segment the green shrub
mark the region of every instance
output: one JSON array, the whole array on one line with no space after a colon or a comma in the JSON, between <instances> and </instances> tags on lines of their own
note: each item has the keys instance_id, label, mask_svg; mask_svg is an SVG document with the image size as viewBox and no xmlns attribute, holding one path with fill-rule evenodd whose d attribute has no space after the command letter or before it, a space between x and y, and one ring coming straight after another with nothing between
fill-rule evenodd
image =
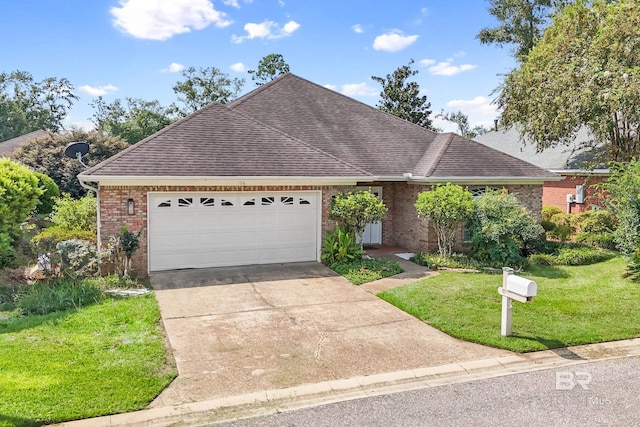
<instances>
[{"instance_id":1,"label":"green shrub","mask_svg":"<svg viewBox=\"0 0 640 427\"><path fill-rule=\"evenodd\" d=\"M562 248L557 256L557 261L558 265L566 265L571 266L584 265L588 265L604 261L612 258L616 255L611 252L595 248L585 247L569 247L567 248Z\"/></svg>"},{"instance_id":2,"label":"green shrub","mask_svg":"<svg viewBox=\"0 0 640 427\"><path fill-rule=\"evenodd\" d=\"M556 226L556 224L552 222L547 220L543 220L540 224L546 232L552 231Z\"/></svg>"},{"instance_id":3,"label":"green shrub","mask_svg":"<svg viewBox=\"0 0 640 427\"><path fill-rule=\"evenodd\" d=\"M36 209L36 213L42 215L47 215L51 213L56 200L60 195L59 189L55 181L45 174L36 171L35 174L38 179L38 184L43 192L39 198L39 203Z\"/></svg>"},{"instance_id":4,"label":"green shrub","mask_svg":"<svg viewBox=\"0 0 640 427\"><path fill-rule=\"evenodd\" d=\"M103 298L103 294L93 281L89 280L79 280L68 278L53 281L39 282L32 285L23 286L17 296L16 301L17 306L24 315L42 315L57 311L81 307L96 303Z\"/></svg>"},{"instance_id":5,"label":"green shrub","mask_svg":"<svg viewBox=\"0 0 640 427\"><path fill-rule=\"evenodd\" d=\"M323 244L323 253L321 257L325 264L330 266L340 261L359 259L366 253L362 250L361 245L356 243L355 234L351 232L346 231L346 229L341 227L337 227L332 231L327 231Z\"/></svg>"},{"instance_id":6,"label":"green shrub","mask_svg":"<svg viewBox=\"0 0 640 427\"><path fill-rule=\"evenodd\" d=\"M57 243L56 250L57 260L60 266L60 272L64 275L74 277L83 277L93 273L97 270L97 260L95 247L81 240L67 240Z\"/></svg>"},{"instance_id":7,"label":"green shrub","mask_svg":"<svg viewBox=\"0 0 640 427\"><path fill-rule=\"evenodd\" d=\"M629 257L628 268L623 277L626 277L635 282L640 282L640 248L637 248L635 252Z\"/></svg>"},{"instance_id":8,"label":"green shrub","mask_svg":"<svg viewBox=\"0 0 640 427\"><path fill-rule=\"evenodd\" d=\"M454 253L450 256L446 257L441 256L437 253L422 252L413 256L410 261L423 266L425 266L431 269L446 268L474 269L478 269L482 268L482 264L476 260L473 259L464 254L458 253Z\"/></svg>"},{"instance_id":9,"label":"green shrub","mask_svg":"<svg viewBox=\"0 0 640 427\"><path fill-rule=\"evenodd\" d=\"M329 218L335 220L339 226L349 232L355 233L356 239L362 241L362 235L367 224L382 221L386 214L387 209L384 203L375 195L369 191L357 191L355 192L341 193L333 198L329 214Z\"/></svg>"},{"instance_id":10,"label":"green shrub","mask_svg":"<svg viewBox=\"0 0 640 427\"><path fill-rule=\"evenodd\" d=\"M545 222L552 222L552 218L554 215L563 213L562 209L556 206L543 206L542 209L541 213L542 221Z\"/></svg>"},{"instance_id":11,"label":"green shrub","mask_svg":"<svg viewBox=\"0 0 640 427\"><path fill-rule=\"evenodd\" d=\"M72 229L72 230L60 227L61 226L50 226L34 236L31 241L38 250L38 253L44 253L52 251L57 243L62 241L75 239L89 241L95 244L96 242L96 232L92 230Z\"/></svg>"},{"instance_id":12,"label":"green shrub","mask_svg":"<svg viewBox=\"0 0 640 427\"><path fill-rule=\"evenodd\" d=\"M397 261L376 258L376 259L345 260L334 264L331 267L334 271L343 276L356 285L370 282L401 273L403 270Z\"/></svg>"},{"instance_id":13,"label":"green shrub","mask_svg":"<svg viewBox=\"0 0 640 427\"><path fill-rule=\"evenodd\" d=\"M580 232L585 233L592 233L596 234L613 232L616 228L616 221L614 216L609 211L603 210L591 210L580 213L576 217L575 223Z\"/></svg>"},{"instance_id":14,"label":"green shrub","mask_svg":"<svg viewBox=\"0 0 640 427\"><path fill-rule=\"evenodd\" d=\"M580 233L576 235L575 240L578 243L586 244L586 245L612 250L616 250L616 245L615 234L611 232L605 232L601 233Z\"/></svg>"},{"instance_id":15,"label":"green shrub","mask_svg":"<svg viewBox=\"0 0 640 427\"><path fill-rule=\"evenodd\" d=\"M472 249L474 257L491 265L520 266L526 262L526 258L530 253L543 247L545 238L545 232L541 225L537 224L515 197L505 191L489 191L476 199L476 217L469 223L472 237Z\"/></svg>"},{"instance_id":16,"label":"green shrub","mask_svg":"<svg viewBox=\"0 0 640 427\"><path fill-rule=\"evenodd\" d=\"M557 226L561 226L570 227L573 229L575 228L576 216L571 214L565 213L559 213L552 216L551 221Z\"/></svg>"},{"instance_id":17,"label":"green shrub","mask_svg":"<svg viewBox=\"0 0 640 427\"><path fill-rule=\"evenodd\" d=\"M569 240L573 234L574 230L573 227L565 225L556 225L553 229L547 232L548 236L559 240L563 243Z\"/></svg>"},{"instance_id":18,"label":"green shrub","mask_svg":"<svg viewBox=\"0 0 640 427\"><path fill-rule=\"evenodd\" d=\"M528 259L530 264L541 266L554 266L558 264L557 256L549 254L534 254L530 255Z\"/></svg>"},{"instance_id":19,"label":"green shrub","mask_svg":"<svg viewBox=\"0 0 640 427\"><path fill-rule=\"evenodd\" d=\"M69 230L91 230L95 232L96 226L96 199L91 192L79 199L73 199L70 195L65 193L58 199L57 199L50 217L53 224L62 228Z\"/></svg>"}]
</instances>

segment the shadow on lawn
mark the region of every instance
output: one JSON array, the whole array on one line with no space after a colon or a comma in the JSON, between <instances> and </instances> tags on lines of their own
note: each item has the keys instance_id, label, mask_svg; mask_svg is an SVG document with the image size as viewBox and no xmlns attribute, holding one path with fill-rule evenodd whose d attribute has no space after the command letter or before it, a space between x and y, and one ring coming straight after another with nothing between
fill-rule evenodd
<instances>
[{"instance_id":1,"label":"shadow on lawn","mask_svg":"<svg viewBox=\"0 0 640 427\"><path fill-rule=\"evenodd\" d=\"M561 357L568 360L586 360L586 359L578 355L567 348L568 344L562 341L555 340L551 339L547 339L540 337L520 336L516 336L521 339L538 342L546 347ZM539 350L531 350L534 351L541 351Z\"/></svg>"},{"instance_id":2,"label":"shadow on lawn","mask_svg":"<svg viewBox=\"0 0 640 427\"><path fill-rule=\"evenodd\" d=\"M539 266L532 266L526 273L545 278L550 279L563 279L571 277L566 271L558 267L552 266L547 266L543 267Z\"/></svg>"},{"instance_id":3,"label":"shadow on lawn","mask_svg":"<svg viewBox=\"0 0 640 427\"><path fill-rule=\"evenodd\" d=\"M28 419L10 416L0 414L0 426L18 426L22 427L33 426L38 426L43 424L37 421Z\"/></svg>"},{"instance_id":4,"label":"shadow on lawn","mask_svg":"<svg viewBox=\"0 0 640 427\"><path fill-rule=\"evenodd\" d=\"M33 328L48 323L57 323L61 320L77 312L77 309L70 309L62 311L58 311L44 315L35 315L11 317L5 320L0 318L0 334L21 332L20 331ZM2 421L2 414L0 414L0 421Z\"/></svg>"}]
</instances>

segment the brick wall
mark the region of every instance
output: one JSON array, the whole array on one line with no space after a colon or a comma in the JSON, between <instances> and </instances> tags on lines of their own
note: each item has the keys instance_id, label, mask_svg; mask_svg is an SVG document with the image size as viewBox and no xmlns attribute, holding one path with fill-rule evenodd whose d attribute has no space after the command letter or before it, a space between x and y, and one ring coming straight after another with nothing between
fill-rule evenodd
<instances>
[{"instance_id":1,"label":"brick wall","mask_svg":"<svg viewBox=\"0 0 640 427\"><path fill-rule=\"evenodd\" d=\"M583 204L573 203L570 206L570 213L576 214L587 210L591 210L594 206L603 206L602 200L604 196L603 192L595 187L599 183L606 181L607 177L597 176L570 176L566 176L564 180L556 182L546 182L543 189L543 206L556 206L563 210L563 212L567 212L566 194L576 194L576 185L585 185L585 200Z\"/></svg>"},{"instance_id":2,"label":"brick wall","mask_svg":"<svg viewBox=\"0 0 640 427\"><path fill-rule=\"evenodd\" d=\"M141 276L146 276L148 255L147 238L147 192L180 192L184 191L211 192L307 191L312 190L322 192L322 237L329 230L334 228L335 222L328 218L332 197L343 191L353 191L356 187L332 186L253 186L249 187L193 186L141 186L137 187L123 186L102 186L100 190L100 202L101 242L103 246L107 245L109 236L118 234L123 226L134 232L141 231L139 249L135 254L132 261L135 273ZM437 250L437 237L432 229L428 229L424 221L419 219L413 206L420 192L428 190L429 186L387 182L370 184L371 187L378 186L382 187L382 197L388 209L387 215L382 225L383 235L383 244L401 247L412 251ZM539 220L542 192L541 186L509 186L508 188ZM135 205L134 216L127 213L127 199L133 199ZM457 240L462 242L462 227Z\"/></svg>"}]
</instances>

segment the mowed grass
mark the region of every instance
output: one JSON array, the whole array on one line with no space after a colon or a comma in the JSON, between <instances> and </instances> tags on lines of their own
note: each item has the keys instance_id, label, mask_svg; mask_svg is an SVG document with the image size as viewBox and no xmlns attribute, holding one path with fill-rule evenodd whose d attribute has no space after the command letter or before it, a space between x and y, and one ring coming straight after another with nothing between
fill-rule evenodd
<instances>
[{"instance_id":1,"label":"mowed grass","mask_svg":"<svg viewBox=\"0 0 640 427\"><path fill-rule=\"evenodd\" d=\"M167 386L176 375L175 367L168 361L159 324L159 310L153 295L133 298L108 298L97 304L78 309L52 313L47 315L10 318L0 321L0 426L29 426L131 411L143 408Z\"/></svg>"},{"instance_id":2,"label":"mowed grass","mask_svg":"<svg viewBox=\"0 0 640 427\"><path fill-rule=\"evenodd\" d=\"M383 299L450 335L465 340L519 352L526 352L584 344L640 337L640 284L621 278L627 264L623 258L618 257L608 261L587 266L567 267L532 267L531 271L519 274L538 282L538 296L530 303L513 302L513 337L500 336L501 318L501 298L496 289L502 285L502 275L488 274L467 274L448 272L407 285L386 291L378 295Z\"/></svg>"}]
</instances>

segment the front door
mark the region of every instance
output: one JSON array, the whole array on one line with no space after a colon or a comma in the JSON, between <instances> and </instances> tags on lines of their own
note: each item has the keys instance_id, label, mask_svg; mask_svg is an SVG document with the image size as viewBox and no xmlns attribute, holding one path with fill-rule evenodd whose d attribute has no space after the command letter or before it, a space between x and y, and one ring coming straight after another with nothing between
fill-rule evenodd
<instances>
[{"instance_id":1,"label":"front door","mask_svg":"<svg viewBox=\"0 0 640 427\"><path fill-rule=\"evenodd\" d=\"M363 245L382 245L382 222L376 222L374 223L367 224L363 233L362 240ZM382 187L358 187L357 189L360 191L369 191L375 195L380 199L382 199Z\"/></svg>"}]
</instances>

